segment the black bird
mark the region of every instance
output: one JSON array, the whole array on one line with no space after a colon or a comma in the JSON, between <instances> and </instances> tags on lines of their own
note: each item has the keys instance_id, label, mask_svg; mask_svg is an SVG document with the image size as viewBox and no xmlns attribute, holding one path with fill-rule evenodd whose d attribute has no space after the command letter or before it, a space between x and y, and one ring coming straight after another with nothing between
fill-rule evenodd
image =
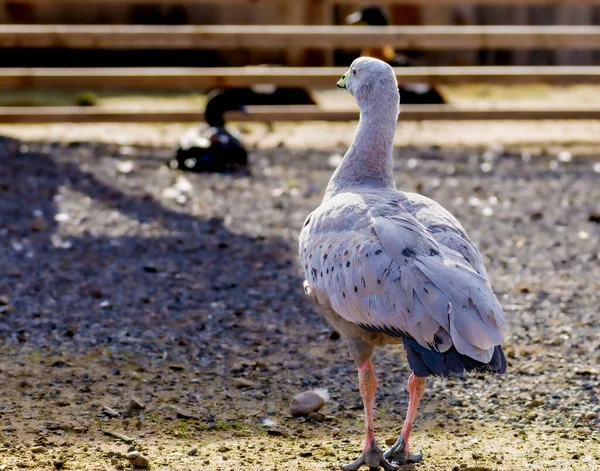
<instances>
[{"instance_id":1,"label":"black bird","mask_svg":"<svg viewBox=\"0 0 600 471\"><path fill-rule=\"evenodd\" d=\"M219 93L225 96L230 100L247 105L315 105L316 103L308 91L302 88L294 87L279 87L269 84L263 84L254 86L249 88L245 87L231 88L224 90L220 90Z\"/></svg>"},{"instance_id":2,"label":"black bird","mask_svg":"<svg viewBox=\"0 0 600 471\"><path fill-rule=\"evenodd\" d=\"M236 136L225 128L224 114L228 111L245 111L244 103L238 100L235 94L215 90L209 94L208 100L205 110L205 117L206 123L190 130L182 137L176 150L175 158L170 162L169 166L174 169L197 172L222 172L238 170L247 167L247 152L242 143L240 137Z\"/></svg>"},{"instance_id":3,"label":"black bird","mask_svg":"<svg viewBox=\"0 0 600 471\"><path fill-rule=\"evenodd\" d=\"M400 99L402 104L444 104L447 102L442 95L436 88L424 83L399 85ZM389 26L389 18L381 8L373 6L369 6L357 11L346 18L347 23L353 25L385 26ZM384 61L394 67L408 67L417 65L414 60L405 55L399 55L392 46L387 45L382 47L374 48L368 48L361 51L361 56L367 56L376 58Z\"/></svg>"}]
</instances>

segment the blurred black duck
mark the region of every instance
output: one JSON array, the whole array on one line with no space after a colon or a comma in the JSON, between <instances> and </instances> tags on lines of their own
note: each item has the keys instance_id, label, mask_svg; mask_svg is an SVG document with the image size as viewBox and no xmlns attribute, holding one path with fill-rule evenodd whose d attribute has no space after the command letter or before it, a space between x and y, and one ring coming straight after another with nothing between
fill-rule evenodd
<instances>
[{"instance_id":1,"label":"blurred black duck","mask_svg":"<svg viewBox=\"0 0 600 471\"><path fill-rule=\"evenodd\" d=\"M405 84L399 87L401 104L443 104L447 103L443 96L436 88L424 83L417 83L413 84ZM389 26L389 18L381 8L374 6L370 6L361 9L346 18L346 22L351 25L385 26ZM361 56L367 56L376 58L384 61L394 67L408 67L417 65L416 61L405 55L397 54L394 48L390 45L376 48L368 48L361 51Z\"/></svg>"},{"instance_id":2,"label":"blurred black duck","mask_svg":"<svg viewBox=\"0 0 600 471\"><path fill-rule=\"evenodd\" d=\"M239 170L247 167L247 152L241 141L241 137L237 133L228 131L225 127L225 121L224 114L228 111L245 111L244 103L238 100L236 95L216 90L209 94L205 112L206 123L190 130L182 137L176 151L175 157L169 164L170 168L196 172L223 172Z\"/></svg>"},{"instance_id":3,"label":"blurred black duck","mask_svg":"<svg viewBox=\"0 0 600 471\"><path fill-rule=\"evenodd\" d=\"M294 87L280 87L270 84L263 84L250 87L229 88L224 90L220 90L219 93L225 96L230 100L242 103L247 106L262 105L315 105L316 103L309 92L306 89Z\"/></svg>"}]
</instances>

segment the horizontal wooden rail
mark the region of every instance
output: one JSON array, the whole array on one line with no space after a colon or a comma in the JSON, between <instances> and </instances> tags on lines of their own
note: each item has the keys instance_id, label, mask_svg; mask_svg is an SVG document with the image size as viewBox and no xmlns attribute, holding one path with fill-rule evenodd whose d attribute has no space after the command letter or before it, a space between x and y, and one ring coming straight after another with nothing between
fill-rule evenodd
<instances>
[{"instance_id":1,"label":"horizontal wooden rail","mask_svg":"<svg viewBox=\"0 0 600 471\"><path fill-rule=\"evenodd\" d=\"M264 67L198 68L150 68L0 68L0 89L64 88L73 89L101 89L122 88L145 89L185 89L231 87L245 87L260 84L273 84L279 86L332 87L347 69L338 67ZM400 84L420 82L436 84L481 83L498 83L502 84L529 83L569 84L574 83L600 83L600 66L513 66L509 67L485 66L466 66L462 67L403 67L395 69Z\"/></svg>"},{"instance_id":2,"label":"horizontal wooden rail","mask_svg":"<svg viewBox=\"0 0 600 471\"><path fill-rule=\"evenodd\" d=\"M203 114L193 110L181 110L150 112L113 111L101 108L59 107L0 107L0 123L11 124L71 122L76 123L105 122L131 122L146 123L169 122L196 122L203 119ZM450 105L407 105L402 107L400 121L455 120L520 120L561 119L595 120L600 119L600 108L483 108L461 108ZM249 114L234 112L228 114L229 119L235 121L271 122L278 121L350 121L358 119L358 110L328 110L313 106L291 106L281 107L264 106L260 107L249 107Z\"/></svg>"},{"instance_id":3,"label":"horizontal wooden rail","mask_svg":"<svg viewBox=\"0 0 600 471\"><path fill-rule=\"evenodd\" d=\"M378 27L356 26L257 25L165 26L142 25L0 25L0 48L57 48L80 49L237 49L241 48L262 49L309 48L343 48L360 49L388 44L401 49L438 50L467 49L557 49L564 48L597 49L600 43L600 26L396 26Z\"/></svg>"},{"instance_id":4,"label":"horizontal wooden rail","mask_svg":"<svg viewBox=\"0 0 600 471\"><path fill-rule=\"evenodd\" d=\"M404 4L427 6L471 4L494 5L549 5L572 4L587 4L589 5L600 4L600 0L377 0L377 4L383 5ZM161 0L159 4L227 4L278 4L288 0ZM103 5L132 4L157 4L157 0L88 0L88 4ZM63 4L78 3L82 0L12 0L12 3L16 3L38 5L52 5ZM333 4L372 4L374 0L320 0Z\"/></svg>"}]
</instances>

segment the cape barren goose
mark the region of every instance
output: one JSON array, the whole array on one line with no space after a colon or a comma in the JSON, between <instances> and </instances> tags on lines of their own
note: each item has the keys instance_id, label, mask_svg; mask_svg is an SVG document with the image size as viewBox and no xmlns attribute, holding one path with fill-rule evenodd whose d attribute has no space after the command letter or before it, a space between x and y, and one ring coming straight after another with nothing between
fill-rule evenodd
<instances>
[{"instance_id":1,"label":"cape barren goose","mask_svg":"<svg viewBox=\"0 0 600 471\"><path fill-rule=\"evenodd\" d=\"M360 120L354 141L331 178L321 205L308 216L300 235L299 251L305 274L305 291L320 307L326 316L348 339L351 355L358 368L359 385L365 411L366 433L364 452L355 462L341 466L344 471L353 471L364 465L374 470L381 466L387 471L422 458L422 453L412 454L409 448L409 436L418 405L429 375L446 376L473 370L501 373L507 368L501 345L505 315L491 288L481 255L458 221L437 203L421 195L399 191L394 187L392 149L399 108L399 96L396 78L391 67L378 59L362 57L353 62L349 70L337 84L355 96L360 108ZM377 380L370 360L375 347L403 343L412 373L408 379L409 407L402 432L395 444L384 453L376 444L373 428L373 407Z\"/></svg>"}]
</instances>

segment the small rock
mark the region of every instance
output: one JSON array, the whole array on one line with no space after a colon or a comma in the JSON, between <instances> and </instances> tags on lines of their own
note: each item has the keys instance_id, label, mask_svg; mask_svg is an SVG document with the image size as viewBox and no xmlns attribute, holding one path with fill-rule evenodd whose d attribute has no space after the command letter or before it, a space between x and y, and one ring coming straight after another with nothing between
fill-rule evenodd
<instances>
[{"instance_id":1,"label":"small rock","mask_svg":"<svg viewBox=\"0 0 600 471\"><path fill-rule=\"evenodd\" d=\"M149 464L150 463L148 458L141 454L137 451L134 451L127 454L127 458L132 465L136 467L148 468Z\"/></svg>"},{"instance_id":2,"label":"small rock","mask_svg":"<svg viewBox=\"0 0 600 471\"><path fill-rule=\"evenodd\" d=\"M142 410L144 410L145 406L142 402L137 399L138 398L131 397L128 404L126 411L127 416L128 415L132 415Z\"/></svg>"},{"instance_id":3,"label":"small rock","mask_svg":"<svg viewBox=\"0 0 600 471\"><path fill-rule=\"evenodd\" d=\"M525 407L528 408L533 408L538 407L544 404L545 402L544 400L540 399L533 399L525 404Z\"/></svg>"},{"instance_id":4,"label":"small rock","mask_svg":"<svg viewBox=\"0 0 600 471\"><path fill-rule=\"evenodd\" d=\"M325 417L326 416L318 412L312 412L308 415L308 419L312 422L319 423L324 421Z\"/></svg>"},{"instance_id":5,"label":"small rock","mask_svg":"<svg viewBox=\"0 0 600 471\"><path fill-rule=\"evenodd\" d=\"M218 452L224 453L225 452L230 451L230 448L226 447L228 446L223 445L218 448Z\"/></svg>"},{"instance_id":6,"label":"small rock","mask_svg":"<svg viewBox=\"0 0 600 471\"><path fill-rule=\"evenodd\" d=\"M114 418L119 417L120 415L120 413L116 410L108 406L104 405L102 410L103 414L109 417Z\"/></svg>"},{"instance_id":7,"label":"small rock","mask_svg":"<svg viewBox=\"0 0 600 471\"><path fill-rule=\"evenodd\" d=\"M543 219L544 215L544 213L540 211L537 211L530 214L530 219L534 221L537 221Z\"/></svg>"},{"instance_id":8,"label":"small rock","mask_svg":"<svg viewBox=\"0 0 600 471\"><path fill-rule=\"evenodd\" d=\"M46 449L44 446L35 446L31 448L31 452L34 453L42 453L47 450Z\"/></svg>"},{"instance_id":9,"label":"small rock","mask_svg":"<svg viewBox=\"0 0 600 471\"><path fill-rule=\"evenodd\" d=\"M299 453L299 456L302 457L308 457L312 456L312 452L308 451L304 452Z\"/></svg>"},{"instance_id":10,"label":"small rock","mask_svg":"<svg viewBox=\"0 0 600 471\"><path fill-rule=\"evenodd\" d=\"M130 173L133 169L135 164L131 161L122 161L117 164L117 170L121 173L126 174Z\"/></svg>"},{"instance_id":11,"label":"small rock","mask_svg":"<svg viewBox=\"0 0 600 471\"><path fill-rule=\"evenodd\" d=\"M4 296L0 296L0 306L10 305L9 304L10 302L8 297Z\"/></svg>"},{"instance_id":12,"label":"small rock","mask_svg":"<svg viewBox=\"0 0 600 471\"><path fill-rule=\"evenodd\" d=\"M325 399L320 395L313 391L308 391L297 395L293 398L290 405L290 409L293 416L297 416L308 415L312 412L318 411L325 403Z\"/></svg>"},{"instance_id":13,"label":"small rock","mask_svg":"<svg viewBox=\"0 0 600 471\"><path fill-rule=\"evenodd\" d=\"M175 410L177 418L186 419L193 419L198 417L191 412L186 409L178 407Z\"/></svg>"},{"instance_id":14,"label":"small rock","mask_svg":"<svg viewBox=\"0 0 600 471\"><path fill-rule=\"evenodd\" d=\"M233 380L233 384L237 389L250 388L255 387L255 383L247 379L243 378L236 378Z\"/></svg>"},{"instance_id":15,"label":"small rock","mask_svg":"<svg viewBox=\"0 0 600 471\"><path fill-rule=\"evenodd\" d=\"M44 427L48 430L58 430L62 427L61 426L59 423L55 422L52 422L48 421L50 422L44 422Z\"/></svg>"},{"instance_id":16,"label":"small rock","mask_svg":"<svg viewBox=\"0 0 600 471\"><path fill-rule=\"evenodd\" d=\"M597 418L598 414L594 412L590 412L586 414L585 413L584 419L587 420L592 420Z\"/></svg>"},{"instance_id":17,"label":"small rock","mask_svg":"<svg viewBox=\"0 0 600 471\"><path fill-rule=\"evenodd\" d=\"M336 340L340 339L340 335L338 331L334 330L332 330L330 334L330 339L332 340Z\"/></svg>"},{"instance_id":18,"label":"small rock","mask_svg":"<svg viewBox=\"0 0 600 471\"><path fill-rule=\"evenodd\" d=\"M188 455L191 456L197 456L198 452L198 448L196 447L194 447L188 451Z\"/></svg>"},{"instance_id":19,"label":"small rock","mask_svg":"<svg viewBox=\"0 0 600 471\"><path fill-rule=\"evenodd\" d=\"M473 453L472 454L472 458L475 460L480 460L481 458L481 454L475 452Z\"/></svg>"},{"instance_id":20,"label":"small rock","mask_svg":"<svg viewBox=\"0 0 600 471\"><path fill-rule=\"evenodd\" d=\"M171 364L170 366L169 364L169 369L171 369L173 371L184 371L185 369L186 368L182 365L176 364Z\"/></svg>"},{"instance_id":21,"label":"small rock","mask_svg":"<svg viewBox=\"0 0 600 471\"><path fill-rule=\"evenodd\" d=\"M39 216L33 219L30 224L30 229L35 232L40 232L46 229L47 228L47 224L44 218Z\"/></svg>"},{"instance_id":22,"label":"small rock","mask_svg":"<svg viewBox=\"0 0 600 471\"><path fill-rule=\"evenodd\" d=\"M13 306L9 304L3 305L0 304L0 314L7 314L15 310Z\"/></svg>"},{"instance_id":23,"label":"small rock","mask_svg":"<svg viewBox=\"0 0 600 471\"><path fill-rule=\"evenodd\" d=\"M593 212L588 215L588 220L591 222L595 223L600 224L600 212Z\"/></svg>"}]
</instances>

